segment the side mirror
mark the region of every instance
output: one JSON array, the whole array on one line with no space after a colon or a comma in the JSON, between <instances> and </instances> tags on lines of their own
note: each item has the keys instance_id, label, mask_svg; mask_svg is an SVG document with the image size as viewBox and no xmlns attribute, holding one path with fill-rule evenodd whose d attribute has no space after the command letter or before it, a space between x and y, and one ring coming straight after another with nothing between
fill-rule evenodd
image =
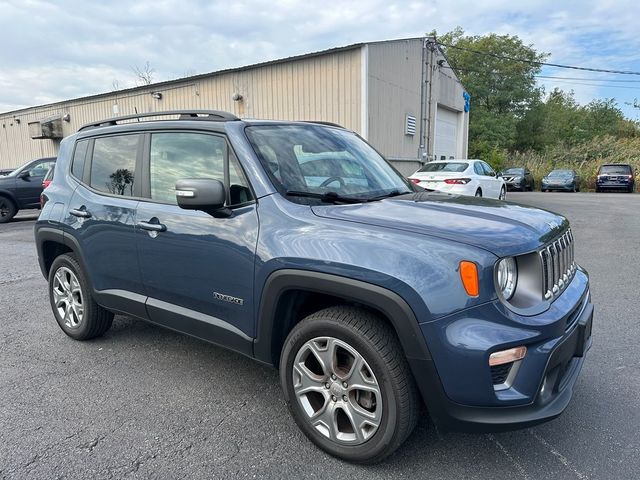
<instances>
[{"instance_id":1,"label":"side mirror","mask_svg":"<svg viewBox=\"0 0 640 480\"><path fill-rule=\"evenodd\" d=\"M499 178L503 176L502 172L500 171L496 173L496 177Z\"/></svg>"},{"instance_id":2,"label":"side mirror","mask_svg":"<svg viewBox=\"0 0 640 480\"><path fill-rule=\"evenodd\" d=\"M20 172L17 176L18 178L25 179L31 177L30 172L28 169Z\"/></svg>"},{"instance_id":3,"label":"side mirror","mask_svg":"<svg viewBox=\"0 0 640 480\"><path fill-rule=\"evenodd\" d=\"M220 180L203 178L201 179L182 179L177 181L175 188L177 203L180 208L191 210L199 210L204 211L216 217L227 217L231 215L231 210L225 207L226 195L226 190L224 185Z\"/></svg>"}]
</instances>

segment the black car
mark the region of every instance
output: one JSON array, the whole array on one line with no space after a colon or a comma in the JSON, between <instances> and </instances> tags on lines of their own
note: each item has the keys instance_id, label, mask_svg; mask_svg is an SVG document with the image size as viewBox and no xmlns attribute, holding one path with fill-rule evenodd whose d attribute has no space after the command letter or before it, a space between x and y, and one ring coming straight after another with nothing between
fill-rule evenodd
<instances>
[{"instance_id":1,"label":"black car","mask_svg":"<svg viewBox=\"0 0 640 480\"><path fill-rule=\"evenodd\" d=\"M500 174L504 180L508 190L515 190L524 191L528 190L533 191L535 186L535 182L532 174L527 168L521 167L513 167L505 170Z\"/></svg>"},{"instance_id":2,"label":"black car","mask_svg":"<svg viewBox=\"0 0 640 480\"><path fill-rule=\"evenodd\" d=\"M547 174L541 181L541 189L543 192L555 190L576 192L580 191L580 178L576 171L571 169L556 169Z\"/></svg>"},{"instance_id":3,"label":"black car","mask_svg":"<svg viewBox=\"0 0 640 480\"><path fill-rule=\"evenodd\" d=\"M597 174L596 185L596 192L601 192L607 190L622 190L630 193L634 191L635 183L633 167L628 164L607 164L600 167Z\"/></svg>"},{"instance_id":4,"label":"black car","mask_svg":"<svg viewBox=\"0 0 640 480\"><path fill-rule=\"evenodd\" d=\"M50 157L34 160L14 170L7 175L0 177L0 223L5 223L10 221L20 209L40 208L40 198L43 188L43 180L50 168L56 162L56 157Z\"/></svg>"}]
</instances>

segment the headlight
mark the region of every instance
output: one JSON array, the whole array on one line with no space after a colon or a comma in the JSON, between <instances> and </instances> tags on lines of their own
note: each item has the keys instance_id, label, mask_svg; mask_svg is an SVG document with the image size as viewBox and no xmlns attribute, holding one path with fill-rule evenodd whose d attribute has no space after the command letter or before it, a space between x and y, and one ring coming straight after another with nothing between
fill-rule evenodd
<instances>
[{"instance_id":1,"label":"headlight","mask_svg":"<svg viewBox=\"0 0 640 480\"><path fill-rule=\"evenodd\" d=\"M497 278L498 286L505 300L509 300L513 295L517 282L517 267L515 259L512 257L508 257L500 260L498 264Z\"/></svg>"}]
</instances>

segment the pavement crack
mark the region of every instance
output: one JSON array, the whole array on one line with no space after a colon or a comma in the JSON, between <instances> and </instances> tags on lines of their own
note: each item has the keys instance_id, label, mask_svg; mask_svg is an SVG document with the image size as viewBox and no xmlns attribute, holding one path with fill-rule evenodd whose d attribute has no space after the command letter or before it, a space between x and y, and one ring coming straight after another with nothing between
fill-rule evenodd
<instances>
[{"instance_id":1,"label":"pavement crack","mask_svg":"<svg viewBox=\"0 0 640 480\"><path fill-rule=\"evenodd\" d=\"M498 450L503 454L516 470L521 478L527 480L530 478L527 473L525 469L514 457L506 448L503 444L496 439L494 435L490 434L487 434L486 437L497 446Z\"/></svg>"},{"instance_id":2,"label":"pavement crack","mask_svg":"<svg viewBox=\"0 0 640 480\"><path fill-rule=\"evenodd\" d=\"M526 430L553 455L570 471L580 480L587 480L591 477L577 470L569 460L561 453L556 449L546 440L541 436L533 431L532 429Z\"/></svg>"}]
</instances>

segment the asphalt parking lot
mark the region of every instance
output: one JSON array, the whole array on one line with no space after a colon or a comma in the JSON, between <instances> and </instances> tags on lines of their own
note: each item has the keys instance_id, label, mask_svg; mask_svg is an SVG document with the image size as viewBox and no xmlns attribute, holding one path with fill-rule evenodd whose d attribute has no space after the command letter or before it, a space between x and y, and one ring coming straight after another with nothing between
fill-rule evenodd
<instances>
[{"instance_id":1,"label":"asphalt parking lot","mask_svg":"<svg viewBox=\"0 0 640 480\"><path fill-rule=\"evenodd\" d=\"M383 464L362 467L343 463L317 450L296 427L282 400L277 373L242 356L127 317L117 316L112 329L102 338L82 344L64 336L51 314L44 281L37 265L32 231L37 212L21 213L12 223L0 226L0 478L302 478L565 479L637 479L640 471L640 355L637 348L640 330L636 309L640 288L640 195L577 193L510 193L507 199L554 210L570 218L576 240L576 260L590 272L596 313L593 328L594 342L567 411L556 421L527 430L493 435L474 435L439 432L425 416L405 445Z\"/></svg>"}]
</instances>

